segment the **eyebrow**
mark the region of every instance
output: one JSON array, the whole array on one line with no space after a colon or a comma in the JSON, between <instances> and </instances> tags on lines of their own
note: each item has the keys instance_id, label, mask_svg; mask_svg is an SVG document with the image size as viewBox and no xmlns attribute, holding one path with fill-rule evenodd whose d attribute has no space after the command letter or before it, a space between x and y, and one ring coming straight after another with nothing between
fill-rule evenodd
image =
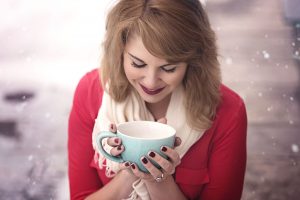
<instances>
[{"instance_id":1,"label":"eyebrow","mask_svg":"<svg viewBox=\"0 0 300 200\"><path fill-rule=\"evenodd\" d=\"M133 55L128 52L129 55L133 58L141 62L145 63L143 60ZM160 66L158 67L163 67L171 65L175 65L174 64L168 63Z\"/></svg>"}]
</instances>

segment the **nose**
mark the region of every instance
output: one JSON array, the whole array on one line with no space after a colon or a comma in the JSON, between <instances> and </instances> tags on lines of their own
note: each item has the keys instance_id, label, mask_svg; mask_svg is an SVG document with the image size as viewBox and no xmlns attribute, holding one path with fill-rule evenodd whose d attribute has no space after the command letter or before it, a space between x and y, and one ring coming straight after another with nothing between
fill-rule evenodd
<instances>
[{"instance_id":1,"label":"nose","mask_svg":"<svg viewBox=\"0 0 300 200\"><path fill-rule=\"evenodd\" d=\"M147 70L147 74L146 72L143 83L145 87L147 87L149 89L156 89L156 87L158 84L160 79L159 76L158 72L155 70Z\"/></svg>"}]
</instances>

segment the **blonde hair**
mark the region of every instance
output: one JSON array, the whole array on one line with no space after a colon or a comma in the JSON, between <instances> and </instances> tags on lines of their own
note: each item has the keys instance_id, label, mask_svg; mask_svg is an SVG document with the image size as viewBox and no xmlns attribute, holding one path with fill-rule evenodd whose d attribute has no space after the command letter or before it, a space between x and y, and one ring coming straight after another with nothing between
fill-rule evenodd
<instances>
[{"instance_id":1,"label":"blonde hair","mask_svg":"<svg viewBox=\"0 0 300 200\"><path fill-rule=\"evenodd\" d=\"M219 65L217 57L217 51L215 35L211 28L206 14L198 0L120 0L109 13L107 17L106 36L103 45L104 52L100 70L102 85L109 83L109 93L114 100L121 103L128 95L131 90L130 84L125 76L123 64L123 53L127 40L131 35L136 34L141 37L144 44L148 51L154 56L166 59L169 62L186 62L188 66L183 82L185 90L185 107L188 123L193 128L197 130L209 128L216 113L216 110L220 100L220 94L219 89L221 82L221 78Z\"/></svg>"}]
</instances>

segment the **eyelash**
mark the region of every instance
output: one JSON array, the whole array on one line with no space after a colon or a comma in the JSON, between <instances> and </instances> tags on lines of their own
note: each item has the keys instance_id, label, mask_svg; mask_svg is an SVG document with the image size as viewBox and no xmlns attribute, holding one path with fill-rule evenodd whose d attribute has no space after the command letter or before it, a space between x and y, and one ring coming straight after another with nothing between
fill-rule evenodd
<instances>
[{"instance_id":1,"label":"eyelash","mask_svg":"<svg viewBox=\"0 0 300 200\"><path fill-rule=\"evenodd\" d=\"M134 62L132 62L131 65L136 68L142 68L146 66L146 64L139 65ZM171 69L167 69L161 68L162 70L168 73L171 73L175 71L176 69L176 67L175 67Z\"/></svg>"},{"instance_id":2,"label":"eyelash","mask_svg":"<svg viewBox=\"0 0 300 200\"><path fill-rule=\"evenodd\" d=\"M165 72L170 73L174 72L176 69L176 67L175 67L171 69L166 70L168 69L163 69Z\"/></svg>"},{"instance_id":3,"label":"eyelash","mask_svg":"<svg viewBox=\"0 0 300 200\"><path fill-rule=\"evenodd\" d=\"M132 62L131 65L136 68L141 68L147 65L145 64L139 65L134 62Z\"/></svg>"}]
</instances>

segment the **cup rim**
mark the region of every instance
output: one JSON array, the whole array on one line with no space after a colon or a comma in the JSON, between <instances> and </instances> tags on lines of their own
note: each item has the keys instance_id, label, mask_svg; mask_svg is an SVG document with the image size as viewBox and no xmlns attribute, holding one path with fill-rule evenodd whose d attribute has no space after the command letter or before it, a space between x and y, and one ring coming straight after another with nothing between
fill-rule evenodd
<instances>
[{"instance_id":1,"label":"cup rim","mask_svg":"<svg viewBox=\"0 0 300 200\"><path fill-rule=\"evenodd\" d=\"M125 134L120 131L119 132L119 127L124 125L124 124L128 125L129 124L138 123L155 124L160 126L164 126L170 130L170 134L166 137L162 138L160 137L148 138L142 138L138 137L139 140L155 140L162 139L166 138L173 137L175 136L176 132L175 128L174 128L171 126L167 124L159 123L160 122L151 121L139 120L141 121L136 121L124 122L117 124L117 132L129 138L137 139L137 137L132 136Z\"/></svg>"}]
</instances>

